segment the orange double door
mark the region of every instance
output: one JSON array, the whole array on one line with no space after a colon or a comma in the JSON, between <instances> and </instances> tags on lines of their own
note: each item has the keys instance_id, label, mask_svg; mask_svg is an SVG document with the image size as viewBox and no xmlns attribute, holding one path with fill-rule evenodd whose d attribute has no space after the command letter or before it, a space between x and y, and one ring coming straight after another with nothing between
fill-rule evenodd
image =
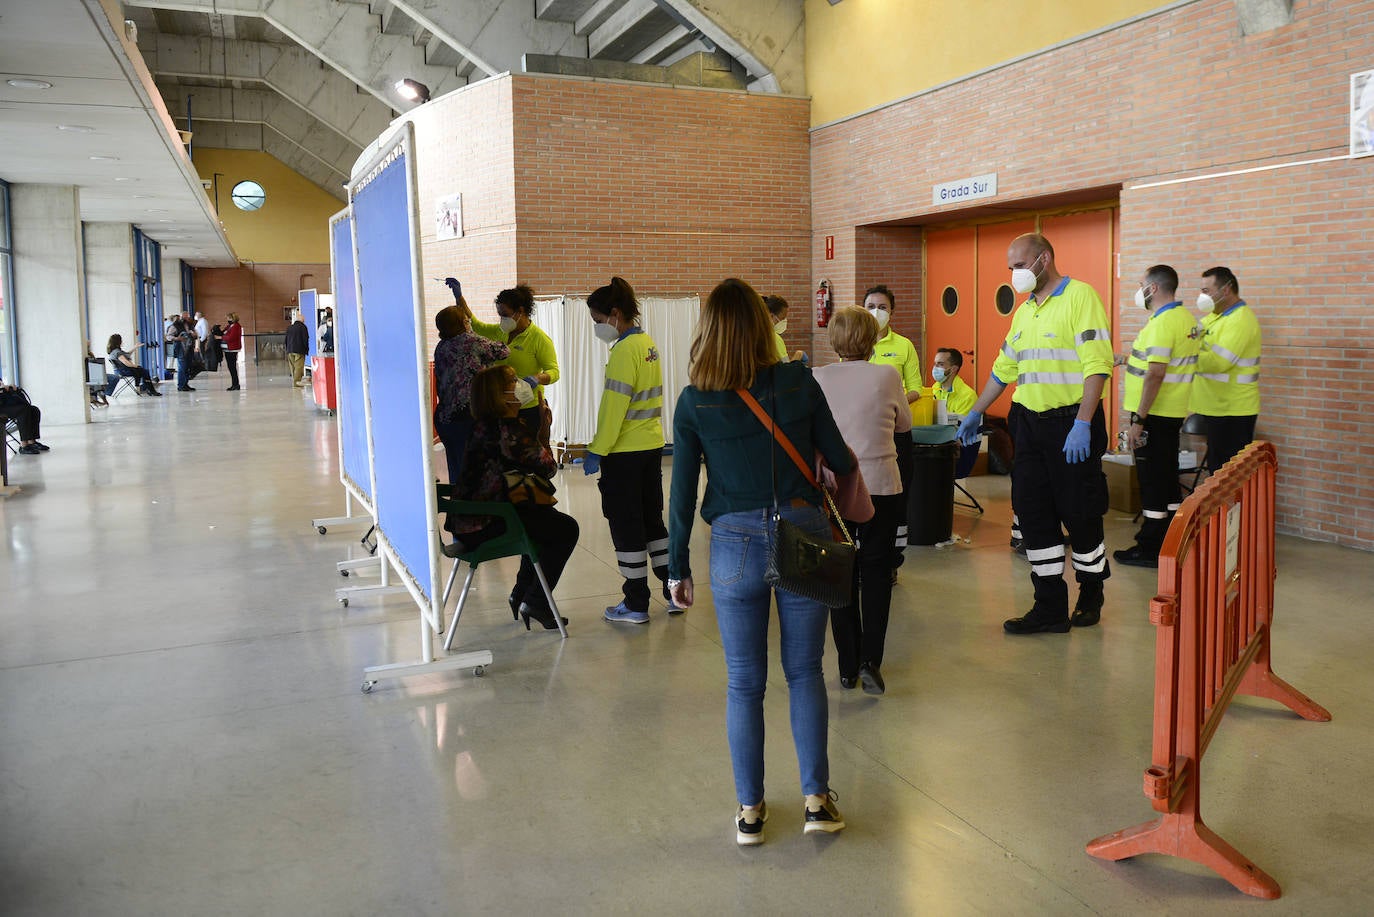
<instances>
[{"instance_id":1,"label":"orange double door","mask_svg":"<svg viewBox=\"0 0 1374 917\"><path fill-rule=\"evenodd\" d=\"M988 380L994 362L1009 329L1014 310L1026 297L1012 291L1006 256L1009 245L1020 234L1038 231L1047 237L1055 250L1056 265L1060 273L1091 284L1103 300L1109 324L1114 324L1117 296L1116 261L1117 207L1101 206L1076 212L1034 214L1002 222L992 222L947 229L931 228L925 232L925 331L921 366L931 367L936 349L955 347L965 356L961 377L979 393ZM1004 395L992 412L1005 416L1010 395ZM1119 352L1122 347L1113 334L1113 348ZM1107 385L1109 403L1115 386Z\"/></svg>"}]
</instances>

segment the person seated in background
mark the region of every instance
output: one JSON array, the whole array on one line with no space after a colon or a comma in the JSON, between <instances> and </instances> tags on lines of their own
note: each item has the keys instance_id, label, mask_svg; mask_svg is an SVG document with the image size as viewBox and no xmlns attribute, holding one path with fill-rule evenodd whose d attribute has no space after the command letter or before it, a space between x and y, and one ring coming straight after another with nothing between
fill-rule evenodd
<instances>
[{"instance_id":1,"label":"person seated in background","mask_svg":"<svg viewBox=\"0 0 1374 917\"><path fill-rule=\"evenodd\" d=\"M977 393L958 376L962 365L962 354L955 348L940 348L936 353L932 369L933 387L932 393L937 402L944 401L949 414L963 415L973 406L977 399Z\"/></svg>"},{"instance_id":2,"label":"person seated in background","mask_svg":"<svg viewBox=\"0 0 1374 917\"><path fill-rule=\"evenodd\" d=\"M542 421L536 434L518 417L522 401L528 400L530 385L507 364L482 369L471 381L471 411L476 421L471 430L459 478L454 489L454 499L487 502L509 501L505 472L518 469L551 478L558 469L549 446L551 415L546 402L540 402ZM576 520L551 506L528 503L515 504L517 513L530 538L539 546L539 559L550 590L554 589L581 533ZM516 582L508 600L515 618L523 620L528 631L532 619L547 629L559 627L529 557L523 555ZM450 516L445 525L457 541L443 549L447 556L463 555L504 532L506 523L497 516Z\"/></svg>"},{"instance_id":3,"label":"person seated in background","mask_svg":"<svg viewBox=\"0 0 1374 917\"><path fill-rule=\"evenodd\" d=\"M31 403L27 394L23 389L7 384L0 378L0 418L4 418L0 425L12 419L16 423L21 443L19 454L37 454L51 450L39 441L41 414L40 409Z\"/></svg>"},{"instance_id":4,"label":"person seated in background","mask_svg":"<svg viewBox=\"0 0 1374 917\"><path fill-rule=\"evenodd\" d=\"M787 319L789 308L788 302L782 297L774 295L762 297L773 323L774 343L778 353L780 362L800 361L804 363L809 362L807 354L800 349L789 355L786 344L782 336L786 331L788 326Z\"/></svg>"},{"instance_id":5,"label":"person seated in background","mask_svg":"<svg viewBox=\"0 0 1374 917\"><path fill-rule=\"evenodd\" d=\"M119 376L133 378L140 391L146 394L160 397L160 393L157 389L148 371L135 363L131 353L122 349L122 335L117 333L111 335L107 343L107 369ZM151 343L146 342L138 346L151 346Z\"/></svg>"}]
</instances>

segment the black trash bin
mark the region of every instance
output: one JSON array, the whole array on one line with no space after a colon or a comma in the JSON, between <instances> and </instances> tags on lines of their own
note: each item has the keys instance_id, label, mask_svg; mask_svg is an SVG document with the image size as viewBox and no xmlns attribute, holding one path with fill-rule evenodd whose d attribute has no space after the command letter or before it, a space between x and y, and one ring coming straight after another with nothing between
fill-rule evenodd
<instances>
[{"instance_id":1,"label":"black trash bin","mask_svg":"<svg viewBox=\"0 0 1374 917\"><path fill-rule=\"evenodd\" d=\"M913 474L908 493L908 543L914 545L932 545L949 541L952 535L955 470L960 451L959 444L952 440L936 443L922 443L920 432L923 428L913 428ZM945 427L944 431L953 432L953 427Z\"/></svg>"}]
</instances>

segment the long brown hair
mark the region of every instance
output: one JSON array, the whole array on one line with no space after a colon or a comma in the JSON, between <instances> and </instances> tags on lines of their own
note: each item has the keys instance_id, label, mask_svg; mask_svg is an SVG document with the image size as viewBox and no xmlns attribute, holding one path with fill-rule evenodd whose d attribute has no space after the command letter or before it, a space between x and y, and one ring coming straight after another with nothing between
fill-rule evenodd
<instances>
[{"instance_id":1,"label":"long brown hair","mask_svg":"<svg viewBox=\"0 0 1374 917\"><path fill-rule=\"evenodd\" d=\"M108 354L118 348L122 348L122 335L115 333L110 336L107 343L106 353Z\"/></svg>"},{"instance_id":2,"label":"long brown hair","mask_svg":"<svg viewBox=\"0 0 1374 917\"><path fill-rule=\"evenodd\" d=\"M516 378L515 370L507 365L488 367L478 372L473 378L471 386L470 404L472 414L476 420L498 420L504 416L506 407L505 390Z\"/></svg>"},{"instance_id":3,"label":"long brown hair","mask_svg":"<svg viewBox=\"0 0 1374 917\"><path fill-rule=\"evenodd\" d=\"M709 296L702 310L690 351L689 380L699 389L706 391L732 390L751 387L759 370L779 362L773 338L772 322L763 301L747 282L730 277L718 284Z\"/></svg>"}]
</instances>

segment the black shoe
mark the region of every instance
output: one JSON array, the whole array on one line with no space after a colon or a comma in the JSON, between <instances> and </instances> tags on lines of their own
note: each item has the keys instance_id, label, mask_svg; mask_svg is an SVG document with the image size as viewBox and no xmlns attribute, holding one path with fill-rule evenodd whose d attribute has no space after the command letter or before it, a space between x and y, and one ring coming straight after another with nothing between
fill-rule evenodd
<instances>
[{"instance_id":1,"label":"black shoe","mask_svg":"<svg viewBox=\"0 0 1374 917\"><path fill-rule=\"evenodd\" d=\"M531 619L537 621L546 629L558 629L559 625L551 611L547 609L535 608L527 604L520 604L519 613L525 624L527 631L531 630L530 623ZM567 625L569 619L560 616L563 626Z\"/></svg>"},{"instance_id":2,"label":"black shoe","mask_svg":"<svg viewBox=\"0 0 1374 917\"><path fill-rule=\"evenodd\" d=\"M192 392L196 390L192 387L188 386L181 387L177 387L177 391L186 392Z\"/></svg>"},{"instance_id":3,"label":"black shoe","mask_svg":"<svg viewBox=\"0 0 1374 917\"><path fill-rule=\"evenodd\" d=\"M508 597L508 603L513 615L513 620L519 621L520 617L520 608L522 603L520 601L514 594Z\"/></svg>"},{"instance_id":4,"label":"black shoe","mask_svg":"<svg viewBox=\"0 0 1374 917\"><path fill-rule=\"evenodd\" d=\"M21 446L18 451L21 454L40 454L43 450L33 443L22 445Z\"/></svg>"},{"instance_id":5,"label":"black shoe","mask_svg":"<svg viewBox=\"0 0 1374 917\"><path fill-rule=\"evenodd\" d=\"M147 392L148 395L155 397L162 397L162 393L155 388L150 388Z\"/></svg>"},{"instance_id":6,"label":"black shoe","mask_svg":"<svg viewBox=\"0 0 1374 917\"><path fill-rule=\"evenodd\" d=\"M885 684L878 666L873 663L865 663L860 666L859 677L862 683L864 693L871 695L881 695L885 693Z\"/></svg>"},{"instance_id":7,"label":"black shoe","mask_svg":"<svg viewBox=\"0 0 1374 917\"><path fill-rule=\"evenodd\" d=\"M1079 593L1074 613L1071 617L1070 622L1073 627L1090 627L1099 623L1104 602L1103 586L1099 580L1080 584Z\"/></svg>"},{"instance_id":8,"label":"black shoe","mask_svg":"<svg viewBox=\"0 0 1374 917\"><path fill-rule=\"evenodd\" d=\"M50 451L50 447L36 440L31 444L37 447L40 452L46 452Z\"/></svg>"},{"instance_id":9,"label":"black shoe","mask_svg":"<svg viewBox=\"0 0 1374 917\"><path fill-rule=\"evenodd\" d=\"M1126 565L1139 567L1158 568L1158 555L1144 550L1138 544L1128 549L1113 551L1113 558L1118 562Z\"/></svg>"},{"instance_id":10,"label":"black shoe","mask_svg":"<svg viewBox=\"0 0 1374 917\"><path fill-rule=\"evenodd\" d=\"M226 387L226 391L235 391L240 390L240 386L235 385L227 388Z\"/></svg>"},{"instance_id":11,"label":"black shoe","mask_svg":"<svg viewBox=\"0 0 1374 917\"><path fill-rule=\"evenodd\" d=\"M1033 609L1024 616L1006 620L1003 624L1004 631L1009 634L1022 635L1041 633L1066 633L1070 631L1071 625L1066 612L1059 616L1048 616Z\"/></svg>"},{"instance_id":12,"label":"black shoe","mask_svg":"<svg viewBox=\"0 0 1374 917\"><path fill-rule=\"evenodd\" d=\"M857 676L850 676L840 675L840 683L843 689L853 689L857 683Z\"/></svg>"}]
</instances>

